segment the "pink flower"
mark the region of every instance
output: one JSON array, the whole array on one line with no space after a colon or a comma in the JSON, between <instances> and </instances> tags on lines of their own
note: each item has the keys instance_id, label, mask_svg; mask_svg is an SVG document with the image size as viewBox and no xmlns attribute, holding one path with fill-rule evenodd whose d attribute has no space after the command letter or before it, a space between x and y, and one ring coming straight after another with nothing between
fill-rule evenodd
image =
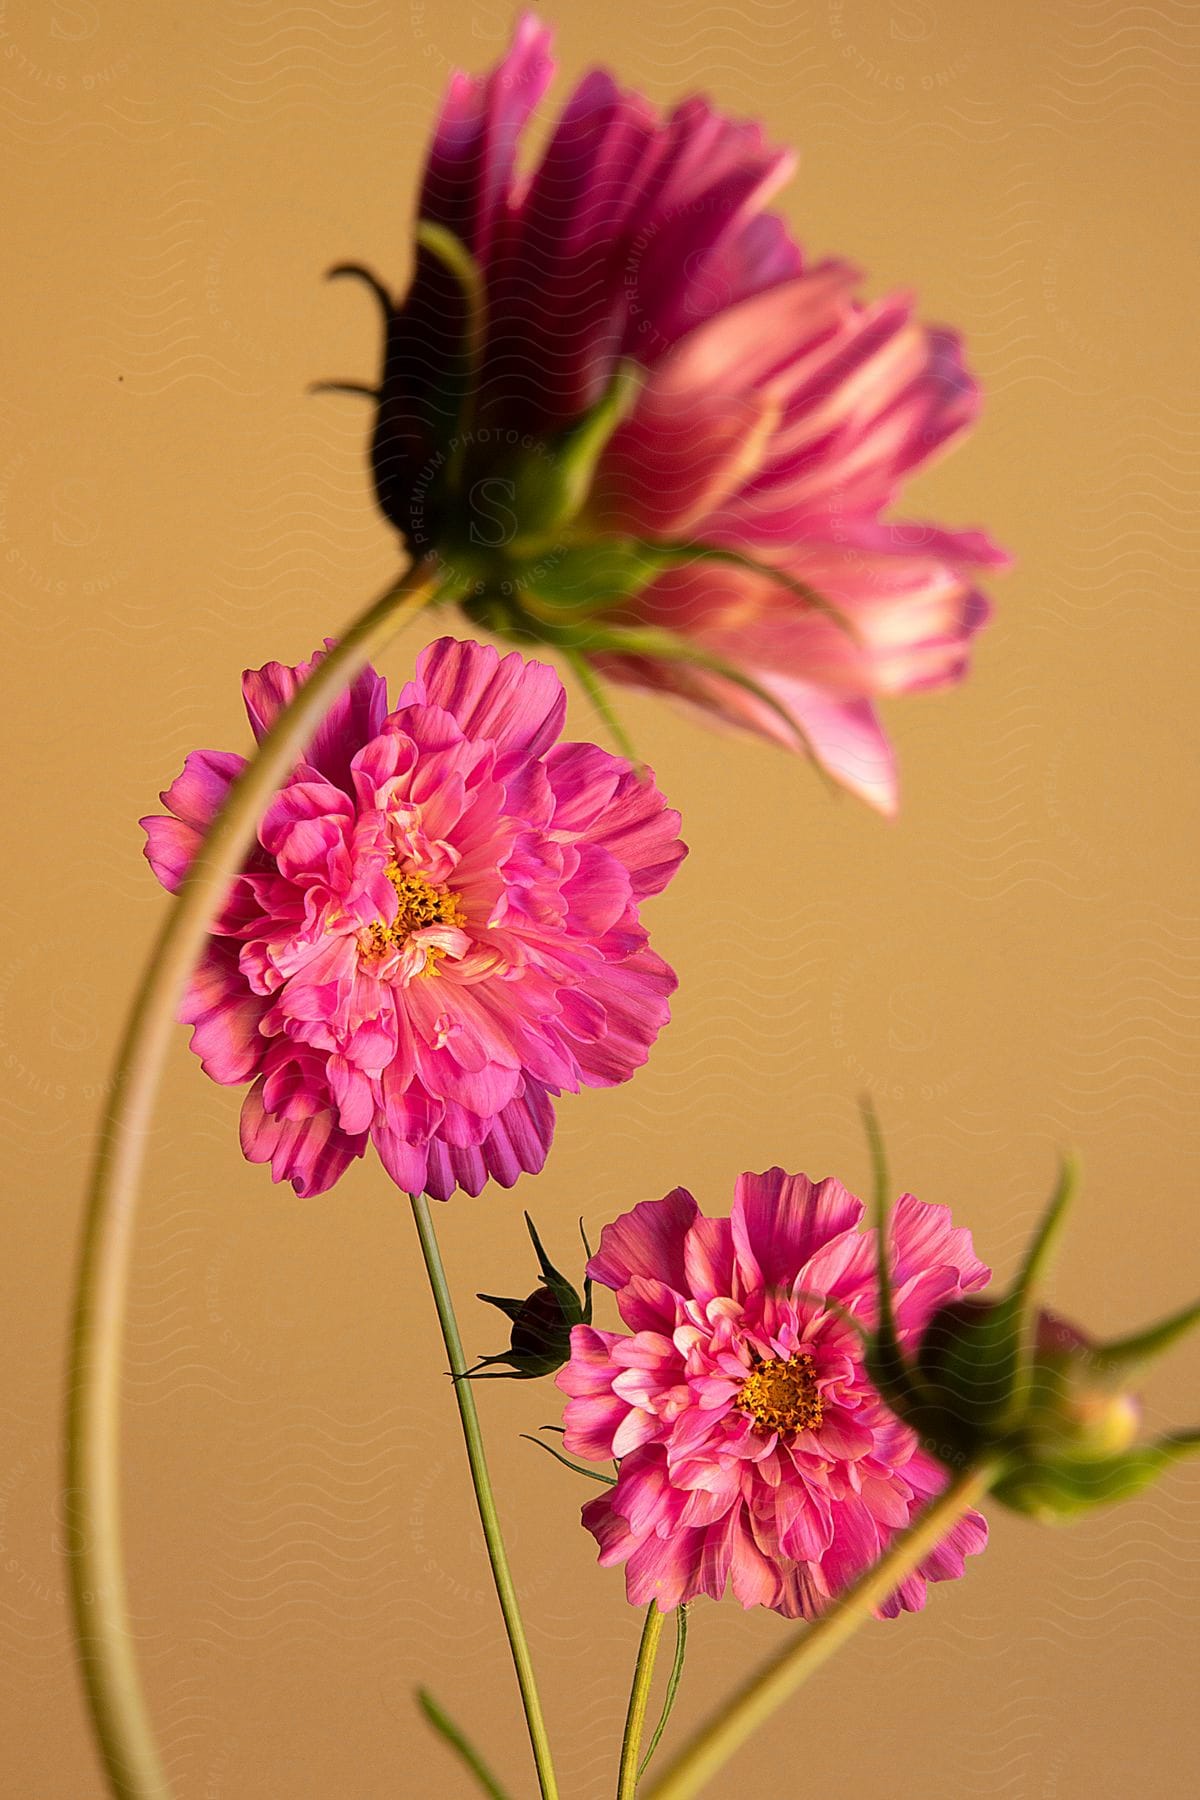
<instances>
[{"instance_id":1,"label":"pink flower","mask_svg":"<svg viewBox=\"0 0 1200 1800\"><path fill-rule=\"evenodd\" d=\"M947 1480L946 1471L884 1405L864 1372L861 1339L844 1314L871 1325L875 1308L875 1232L860 1229L863 1205L833 1178L817 1183L776 1169L739 1178L731 1218L705 1218L685 1189L637 1206L605 1230L588 1274L614 1290L628 1334L576 1326L570 1363L555 1378L567 1395L565 1449L576 1457L619 1460L617 1485L583 1509L584 1522L600 1543L602 1565L625 1564L629 1602L668 1610L701 1594L720 1599L729 1581L742 1606L765 1605L789 1617L813 1617L868 1565ZM893 1213L891 1235L900 1342L917 1337L936 1308L987 1283L989 1272L975 1255L968 1230L952 1228L949 1210L904 1195ZM886 1616L923 1607L927 1582L961 1576L964 1557L985 1547L986 1523L970 1512L881 1609Z\"/></svg>"},{"instance_id":2,"label":"pink flower","mask_svg":"<svg viewBox=\"0 0 1200 1800\"><path fill-rule=\"evenodd\" d=\"M326 1191L370 1142L400 1188L446 1198L458 1187L477 1195L490 1176L506 1187L545 1163L559 1092L623 1082L643 1063L668 1013L675 975L649 947L639 903L665 886L683 855L678 816L626 763L587 743L558 743L566 696L551 668L445 638L425 650L392 711L383 678L368 668L331 712L261 823L258 846L234 889L181 1011L206 1074L225 1085L252 1083L242 1108L242 1150L304 1196ZM146 818L147 856L164 887L176 889L244 760L236 754L195 751L162 799L172 815ZM250 725L260 737L314 663L292 668L273 662L243 678Z\"/></svg>"},{"instance_id":3,"label":"pink flower","mask_svg":"<svg viewBox=\"0 0 1200 1800\"><path fill-rule=\"evenodd\" d=\"M418 215L465 246L481 280L480 306L426 234L407 296L389 314L373 454L380 505L415 550L437 549L469 569L472 614L523 642L563 618L579 626L579 648L611 678L679 695L723 720L812 753L833 776L888 813L897 805L893 756L874 709L879 697L946 686L965 674L971 640L989 613L974 572L1007 561L982 532L885 520L906 478L973 423L980 399L953 332L916 324L910 297L859 298L860 273L841 259L809 263L768 204L793 169L791 153L767 148L758 125L726 119L701 98L684 99L666 118L603 71L587 73L570 96L535 169L517 168L521 137L554 72L548 29L526 13L508 53L487 77L454 76L431 144ZM598 535L625 549L628 565L596 596L582 560ZM688 663L647 646L613 645L611 634L670 631L700 657ZM619 370L634 375L630 404L608 406ZM576 428L591 415L604 423L581 437ZM563 487L554 505L546 498L557 472Z\"/></svg>"}]
</instances>

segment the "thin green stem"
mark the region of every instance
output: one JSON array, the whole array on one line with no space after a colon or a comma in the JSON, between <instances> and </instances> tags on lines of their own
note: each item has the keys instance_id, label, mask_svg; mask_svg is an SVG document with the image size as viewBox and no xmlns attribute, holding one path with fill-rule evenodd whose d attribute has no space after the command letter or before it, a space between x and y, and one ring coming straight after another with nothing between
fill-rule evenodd
<instances>
[{"instance_id":1,"label":"thin green stem","mask_svg":"<svg viewBox=\"0 0 1200 1800\"><path fill-rule=\"evenodd\" d=\"M712 1719L697 1732L645 1796L645 1800L693 1800L744 1741L852 1635L873 1610L917 1567L970 1507L983 1499L998 1473L998 1466L990 1463L957 1475L906 1532L896 1538L885 1553L820 1618L759 1669Z\"/></svg>"},{"instance_id":2,"label":"thin green stem","mask_svg":"<svg viewBox=\"0 0 1200 1800\"><path fill-rule=\"evenodd\" d=\"M616 1800L636 1800L641 1760L641 1744L664 1615L653 1601L647 1609L636 1660L623 1737Z\"/></svg>"},{"instance_id":3,"label":"thin green stem","mask_svg":"<svg viewBox=\"0 0 1200 1800\"><path fill-rule=\"evenodd\" d=\"M453 1750L490 1800L510 1800L507 1794L466 1735L445 1712L427 1689L417 1689L417 1701L427 1720Z\"/></svg>"},{"instance_id":4,"label":"thin green stem","mask_svg":"<svg viewBox=\"0 0 1200 1800\"><path fill-rule=\"evenodd\" d=\"M668 1679L660 1717L641 1762L639 1770L639 1781L643 1778L665 1731L671 1716L682 1678L686 1654L688 1626L688 1603L683 1603L676 1610L676 1644L672 1667Z\"/></svg>"},{"instance_id":5,"label":"thin green stem","mask_svg":"<svg viewBox=\"0 0 1200 1800\"><path fill-rule=\"evenodd\" d=\"M468 1367L428 1200L424 1195L412 1195L411 1202L423 1256L449 1362L480 1521L519 1686L542 1800L557 1800L558 1789L534 1671L505 1547L488 1468L472 1381L465 1378Z\"/></svg>"},{"instance_id":6,"label":"thin green stem","mask_svg":"<svg viewBox=\"0 0 1200 1800\"><path fill-rule=\"evenodd\" d=\"M108 1103L98 1130L84 1224L72 1323L66 1399L66 1515L70 1520L69 1579L79 1660L87 1699L109 1787L116 1800L169 1800L170 1787L157 1750L136 1663L120 1535L119 1405L122 1350L139 1182L162 1065L173 1034L179 999L252 840L260 818L334 699L409 616L436 595L441 577L424 563L393 585L358 618L279 715L215 818L151 952L119 1048Z\"/></svg>"}]
</instances>

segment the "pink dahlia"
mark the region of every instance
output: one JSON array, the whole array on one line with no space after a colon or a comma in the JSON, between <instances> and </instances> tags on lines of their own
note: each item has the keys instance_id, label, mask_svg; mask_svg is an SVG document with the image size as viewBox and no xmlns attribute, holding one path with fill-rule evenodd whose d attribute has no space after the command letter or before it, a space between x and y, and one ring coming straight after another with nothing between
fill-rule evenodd
<instances>
[{"instance_id":1,"label":"pink dahlia","mask_svg":"<svg viewBox=\"0 0 1200 1800\"><path fill-rule=\"evenodd\" d=\"M639 903L665 886L684 853L677 814L626 763L588 743L558 743L566 695L550 667L447 638L421 652L416 673L390 710L384 679L368 668L329 714L260 825L257 846L232 892L181 1012L206 1073L221 1084L251 1084L242 1108L242 1150L304 1196L326 1191L370 1142L401 1189L447 1198L458 1186L476 1195L490 1176L506 1187L543 1165L553 1133L555 1095L624 1081L642 1064L667 1016L675 975L649 947ZM146 818L147 857L164 887L176 889L245 759L232 753L195 751L162 799L172 815ZM270 663L242 680L249 720L259 738L314 665Z\"/></svg>"},{"instance_id":2,"label":"pink dahlia","mask_svg":"<svg viewBox=\"0 0 1200 1800\"><path fill-rule=\"evenodd\" d=\"M605 1565L625 1563L628 1600L668 1610L701 1594L720 1599L729 1581L743 1606L765 1605L789 1617L813 1617L869 1564L948 1479L946 1471L883 1403L864 1371L861 1339L846 1315L869 1327L875 1319L875 1233L861 1228L863 1205L834 1179L816 1182L775 1169L739 1178L731 1218L705 1218L685 1189L637 1206L605 1230L588 1274L614 1290L628 1334L577 1326L572 1333L572 1356L556 1381L567 1394L565 1447L571 1455L619 1461L617 1484L582 1511ZM986 1284L990 1273L975 1255L968 1230L952 1227L949 1211L904 1195L892 1214L891 1243L900 1341L917 1337L934 1311ZM970 1512L880 1610L886 1616L923 1607L927 1582L957 1577L986 1540L986 1521Z\"/></svg>"},{"instance_id":3,"label":"pink dahlia","mask_svg":"<svg viewBox=\"0 0 1200 1800\"><path fill-rule=\"evenodd\" d=\"M757 124L729 120L693 96L665 116L602 70L586 74L569 97L535 168L518 169L520 139L554 72L548 29L526 13L508 53L487 77L454 75L434 134L418 207L421 226L413 282L398 305L382 291L388 330L372 456L381 507L415 550L438 549L461 574L470 615L523 642L539 634L576 649L609 677L673 693L726 721L811 752L834 777L888 812L897 802L892 754L874 709L879 697L957 682L988 610L974 575L1007 560L982 532L885 520L905 480L973 423L980 399L953 332L915 323L910 296L861 299L859 271L840 259L809 263L769 203L794 166L791 153L767 147ZM609 546L602 577L593 559L598 538Z\"/></svg>"}]
</instances>

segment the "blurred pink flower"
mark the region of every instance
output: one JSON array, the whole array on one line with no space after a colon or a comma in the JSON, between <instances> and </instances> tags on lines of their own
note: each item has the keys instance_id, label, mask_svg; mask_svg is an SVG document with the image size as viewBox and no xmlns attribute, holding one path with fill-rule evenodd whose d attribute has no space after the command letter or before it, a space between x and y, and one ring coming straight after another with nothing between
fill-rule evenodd
<instances>
[{"instance_id":1,"label":"blurred pink flower","mask_svg":"<svg viewBox=\"0 0 1200 1800\"><path fill-rule=\"evenodd\" d=\"M685 1189L637 1207L605 1229L588 1274L616 1291L618 1309L632 1335L576 1326L570 1363L555 1378L567 1395L565 1449L576 1457L619 1460L617 1485L584 1507L583 1520L600 1544L602 1565L625 1564L629 1602L668 1610L701 1594L720 1599L729 1581L742 1606L765 1605L789 1617L813 1617L869 1564L948 1479L945 1469L883 1404L863 1369L861 1338L842 1314L873 1324L876 1292L874 1230L861 1230L862 1204L834 1179L813 1182L776 1169L739 1178L731 1218L706 1218ZM903 1196L892 1216L893 1277L901 1343L915 1338L935 1310L989 1280L966 1229L952 1227L948 1209ZM923 1607L927 1582L957 1577L986 1540L986 1521L970 1512L880 1610L887 1616Z\"/></svg>"},{"instance_id":2,"label":"blurred pink flower","mask_svg":"<svg viewBox=\"0 0 1200 1800\"><path fill-rule=\"evenodd\" d=\"M666 118L603 71L587 73L570 96L535 169L518 172L519 141L554 72L548 29L526 13L508 53L488 76L453 75L430 150L417 214L464 245L480 276L481 297L425 241L404 301L391 305L373 455L380 505L415 550L452 549L466 531L481 619L525 642L561 609L581 626L578 646L611 678L680 695L718 717L794 747L803 742L832 775L887 813L897 804L893 756L874 709L878 697L945 686L964 675L972 638L989 614L974 573L1007 560L982 532L883 520L907 477L973 423L980 399L953 332L915 324L908 295L863 301L858 270L838 259L809 264L768 202L793 170L791 153L767 148L758 125L725 119L700 97L685 99ZM630 547L629 572L596 597L563 552L599 536ZM602 643L600 630L667 629L700 654L699 662ZM544 512L548 469L571 469L559 510ZM634 371L632 403L604 411L619 370ZM606 421L580 452L577 426L594 411ZM670 558L666 547L686 545L733 560ZM713 664L736 670L772 704ZM532 494L544 515L524 516ZM634 545L657 552L637 562Z\"/></svg>"},{"instance_id":3,"label":"blurred pink flower","mask_svg":"<svg viewBox=\"0 0 1200 1800\"><path fill-rule=\"evenodd\" d=\"M490 1176L506 1187L542 1167L554 1130L554 1095L625 1081L643 1061L667 1016L675 975L649 947L639 902L665 887L683 854L677 814L624 762L589 744L556 742L564 720L565 692L550 667L445 638L421 652L415 676L389 712L385 680L368 668L331 712L261 823L258 845L230 897L181 1012L206 1073L222 1084L252 1083L242 1110L242 1150L304 1196L326 1191L370 1142L401 1189L447 1198L458 1186L476 1195ZM147 859L165 887L176 889L245 759L236 754L195 751L162 799L172 815L145 818ZM242 681L249 720L259 737L314 665L268 664Z\"/></svg>"}]
</instances>

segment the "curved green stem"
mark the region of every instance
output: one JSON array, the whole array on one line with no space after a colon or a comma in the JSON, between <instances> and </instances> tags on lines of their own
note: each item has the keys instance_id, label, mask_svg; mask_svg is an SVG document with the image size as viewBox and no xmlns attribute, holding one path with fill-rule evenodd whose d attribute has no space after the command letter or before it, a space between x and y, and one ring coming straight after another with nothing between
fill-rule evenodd
<instances>
[{"instance_id":1,"label":"curved green stem","mask_svg":"<svg viewBox=\"0 0 1200 1800\"><path fill-rule=\"evenodd\" d=\"M642 1780L668 1725L682 1679L687 1645L689 1603L684 1602L675 1611L676 1625L676 1646L671 1670L668 1679L659 1720L641 1761L638 1779Z\"/></svg>"},{"instance_id":2,"label":"curved green stem","mask_svg":"<svg viewBox=\"0 0 1200 1800\"><path fill-rule=\"evenodd\" d=\"M157 1750L136 1663L120 1537L119 1412L121 1357L139 1181L162 1064L173 1034L179 999L251 843L262 814L336 696L412 614L437 593L441 579L432 565L417 565L359 617L279 715L216 816L151 952L119 1049L108 1104L97 1133L74 1303L66 1401L66 1516L70 1519L69 1580L78 1653L86 1696L110 1790L117 1800L169 1800L170 1787Z\"/></svg>"},{"instance_id":3,"label":"curved green stem","mask_svg":"<svg viewBox=\"0 0 1200 1800\"><path fill-rule=\"evenodd\" d=\"M623 1737L617 1792L617 1800L635 1800L641 1763L641 1744L664 1615L653 1601L648 1607L639 1644Z\"/></svg>"},{"instance_id":4,"label":"curved green stem","mask_svg":"<svg viewBox=\"0 0 1200 1800\"><path fill-rule=\"evenodd\" d=\"M814 1623L765 1664L738 1691L711 1722L702 1727L649 1790L644 1800L692 1800L750 1735L821 1666L924 1559L969 1508L983 1499L998 1474L998 1464L987 1464L957 1475L905 1533Z\"/></svg>"},{"instance_id":5,"label":"curved green stem","mask_svg":"<svg viewBox=\"0 0 1200 1800\"><path fill-rule=\"evenodd\" d=\"M498 1517L471 1380L465 1378L468 1367L428 1200L423 1194L409 1196L450 1367L480 1521L519 1686L542 1800L557 1800L558 1789L534 1671Z\"/></svg>"}]
</instances>

